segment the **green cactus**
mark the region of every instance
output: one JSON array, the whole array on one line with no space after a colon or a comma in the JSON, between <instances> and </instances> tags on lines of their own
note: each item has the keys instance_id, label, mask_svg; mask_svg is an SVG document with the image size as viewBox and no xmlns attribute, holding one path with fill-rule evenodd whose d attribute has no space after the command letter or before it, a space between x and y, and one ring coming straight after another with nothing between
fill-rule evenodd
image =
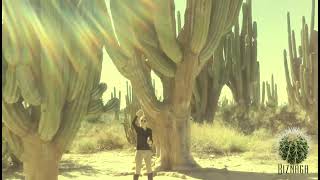
<instances>
[{"instance_id":1,"label":"green cactus","mask_svg":"<svg viewBox=\"0 0 320 180\"><path fill-rule=\"evenodd\" d=\"M119 120L120 118L120 109L121 103L120 105L121 99L121 91L118 92L118 98L117 95L117 91L115 86L114 89L113 93L111 93L111 98L107 104L108 108L107 107L108 111L113 110L115 113L115 120Z\"/></svg>"},{"instance_id":2,"label":"green cactus","mask_svg":"<svg viewBox=\"0 0 320 180\"><path fill-rule=\"evenodd\" d=\"M274 83L274 77L272 73L271 80L271 86L268 81L263 81L262 90L262 98L261 105L267 105L269 107L277 107L278 105L278 100L277 85L278 84ZM267 93L267 98L265 98L265 90ZM266 102L263 101L267 100L266 101Z\"/></svg>"},{"instance_id":3,"label":"green cactus","mask_svg":"<svg viewBox=\"0 0 320 180\"><path fill-rule=\"evenodd\" d=\"M231 89L235 102L239 104L243 107L255 106L259 105L261 101L260 92L260 68L259 62L257 59L257 23L252 21L252 9L251 0L247 0L247 2L243 4L242 8L242 12L243 16L242 23L241 32L239 32L239 25L238 20L234 27L234 32L231 32L226 35L226 44L224 47L224 51L226 55L230 59L226 59L228 66L228 72L227 76L226 85Z\"/></svg>"},{"instance_id":4,"label":"green cactus","mask_svg":"<svg viewBox=\"0 0 320 180\"><path fill-rule=\"evenodd\" d=\"M309 152L308 138L302 133L297 129L288 129L282 136L279 142L279 148L278 148L281 159L284 160L290 164L299 164L304 161L307 157Z\"/></svg>"},{"instance_id":5,"label":"green cactus","mask_svg":"<svg viewBox=\"0 0 320 180\"><path fill-rule=\"evenodd\" d=\"M288 32L288 36L289 64L287 60L287 52L288 51L284 50L284 61L285 73L287 85L287 89L288 101L290 105L295 108L300 108L306 111L310 119L311 133L317 133L318 115L318 32L314 28L314 15L315 4L314 0L312 2L311 22L311 26L309 29L304 17L302 19L301 44L298 49L300 51L297 55L297 50L295 38L295 34L293 30L291 30L290 17L289 11L287 15ZM289 73L289 66L291 70Z\"/></svg>"},{"instance_id":6,"label":"green cactus","mask_svg":"<svg viewBox=\"0 0 320 180\"><path fill-rule=\"evenodd\" d=\"M197 166L190 153L190 134L189 127L191 111L190 105L196 78L203 68L211 58L213 53L218 46L223 35L231 29L237 18L242 4L242 0L228 0L224 1L216 0L187 0L186 9L184 16L185 20L183 26L178 18L176 22L175 5L173 0L156 0L146 4L143 0L139 0L133 3L129 0L110 0L111 18L105 6L98 6L106 19L100 21L102 24L101 34L104 34L104 41L106 50L115 65L121 74L131 81L132 87L136 96L145 112L150 118L150 122L151 126L158 124L154 127L155 137L160 137L158 145L161 153L161 168L173 169L177 166ZM160 102L152 86L151 72L154 72L161 80L163 88L163 94ZM175 27L178 26L178 34ZM177 18L181 17L180 12ZM172 140L172 136L177 137Z\"/></svg>"},{"instance_id":7,"label":"green cactus","mask_svg":"<svg viewBox=\"0 0 320 180\"><path fill-rule=\"evenodd\" d=\"M223 49L226 39L223 37L220 43L214 54L214 58L212 55L211 59L202 70L198 76L193 92L192 107L192 115L194 120L198 122L204 122L202 121L212 122L218 107L218 102L222 89L226 82L227 78L227 70L228 66L227 61L223 56Z\"/></svg>"},{"instance_id":8,"label":"green cactus","mask_svg":"<svg viewBox=\"0 0 320 180\"><path fill-rule=\"evenodd\" d=\"M115 112L115 117L120 117L116 115L117 111L119 114L121 96L121 92L119 90L119 98L111 96L113 97L105 104L103 104L102 96L103 94L107 89L107 84L103 83L100 83L93 91L91 94L91 99L89 103L88 113L86 117L87 121L95 121L100 118L103 113L111 112L111 111ZM111 93L112 95L114 94L112 93Z\"/></svg>"},{"instance_id":9,"label":"green cactus","mask_svg":"<svg viewBox=\"0 0 320 180\"><path fill-rule=\"evenodd\" d=\"M131 124L136 113L140 108L139 102L137 100L134 94L131 86L126 81L127 93L125 97L126 99L126 106L124 110L124 122L122 123L124 127L125 132L127 141L131 144L136 144L136 134L134 129L131 125Z\"/></svg>"},{"instance_id":10,"label":"green cactus","mask_svg":"<svg viewBox=\"0 0 320 180\"><path fill-rule=\"evenodd\" d=\"M104 84L99 84L101 72L102 54L103 45L97 33L97 27L91 23L91 18L97 15L92 7L97 6L95 1L83 1L79 3L74 1L41 1L37 0L23 1L14 1L5 0L2 5L6 15L3 19L3 38L2 42L3 54L2 60L3 68L2 74L5 78L2 87L4 91L2 98L2 120L4 124L4 137L16 157L23 162L25 178L35 180L50 180L57 179L59 162L63 153L71 143L76 134L82 120L88 115L94 115L100 112L103 105L100 100L105 88Z\"/></svg>"}]
</instances>

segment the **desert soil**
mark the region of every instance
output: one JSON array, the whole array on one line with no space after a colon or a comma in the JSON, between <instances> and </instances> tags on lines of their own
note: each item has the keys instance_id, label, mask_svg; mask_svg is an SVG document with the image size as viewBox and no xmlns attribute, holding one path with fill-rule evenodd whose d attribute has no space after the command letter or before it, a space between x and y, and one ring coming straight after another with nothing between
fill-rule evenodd
<instances>
[{"instance_id":1,"label":"desert soil","mask_svg":"<svg viewBox=\"0 0 320 180\"><path fill-rule=\"evenodd\" d=\"M172 172L157 172L153 180L179 180L183 179L194 180L273 180L313 180L318 179L318 170L317 159L307 160L309 167L309 175L286 174L278 175L278 165L279 161L275 158L275 160L269 159L259 160L246 158L246 154L223 156L219 157L212 155L204 155L193 153L196 160L203 168L188 171ZM62 159L60 167L60 171L59 180L68 180L72 179L83 180L131 180L134 172L134 150L127 149L129 150L115 150L102 152L91 154L65 154ZM23 179L22 172L20 172L2 174L2 179L15 180L19 180ZM148 179L144 176L138 179ZM143 168L143 173L146 171Z\"/></svg>"}]
</instances>

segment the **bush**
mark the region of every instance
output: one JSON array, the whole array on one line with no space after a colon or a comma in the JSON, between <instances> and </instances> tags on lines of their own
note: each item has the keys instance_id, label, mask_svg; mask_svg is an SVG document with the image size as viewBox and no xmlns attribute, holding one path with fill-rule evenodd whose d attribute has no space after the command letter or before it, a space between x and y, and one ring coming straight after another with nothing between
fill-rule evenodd
<instances>
[{"instance_id":1,"label":"bush","mask_svg":"<svg viewBox=\"0 0 320 180\"><path fill-rule=\"evenodd\" d=\"M249 138L232 128L227 127L223 125L220 121L216 121L212 124L203 123L205 124L192 123L191 128L191 139L192 149L197 152L219 154L226 154L243 152L247 150L247 145L249 142Z\"/></svg>"},{"instance_id":2,"label":"bush","mask_svg":"<svg viewBox=\"0 0 320 180\"><path fill-rule=\"evenodd\" d=\"M287 106L283 106L275 108L267 107L253 107L248 110L241 109L236 105L228 105L220 108L218 114L217 112L217 117L221 117L226 125L237 129L245 134L250 134L256 130L262 128L266 129L270 129L272 133L276 133L289 127L294 127L305 128L307 124L306 118L306 112L291 109Z\"/></svg>"},{"instance_id":3,"label":"bush","mask_svg":"<svg viewBox=\"0 0 320 180\"><path fill-rule=\"evenodd\" d=\"M89 139L85 140L83 140L78 142L77 146L75 147L76 149L74 150L78 153L85 154L89 153L93 153L97 152L96 143Z\"/></svg>"}]
</instances>

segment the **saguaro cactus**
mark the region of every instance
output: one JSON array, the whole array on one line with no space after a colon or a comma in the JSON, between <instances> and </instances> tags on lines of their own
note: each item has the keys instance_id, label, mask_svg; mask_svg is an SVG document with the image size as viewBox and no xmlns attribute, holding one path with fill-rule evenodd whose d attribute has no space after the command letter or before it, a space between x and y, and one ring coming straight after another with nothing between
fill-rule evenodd
<instances>
[{"instance_id":1,"label":"saguaro cactus","mask_svg":"<svg viewBox=\"0 0 320 180\"><path fill-rule=\"evenodd\" d=\"M247 0L247 2L243 4L242 8L242 12L243 16L242 23L241 32L239 32L239 23L237 22L234 28L234 32L230 32L227 36L227 44L231 44L224 47L226 53L228 54L225 56L230 58L230 70L228 70L228 75L227 86L231 89L235 102L239 104L243 107L248 107L251 105L260 105L260 72L259 63L257 59L257 23L252 21L252 9L251 0Z\"/></svg>"},{"instance_id":2,"label":"saguaro cactus","mask_svg":"<svg viewBox=\"0 0 320 180\"><path fill-rule=\"evenodd\" d=\"M185 14L185 21L184 25L178 24L182 28L177 35L176 30L176 20L175 15L174 0L157 0L153 1L135 0L133 4L131 0L110 0L110 6L115 32L114 34L110 17L106 6L99 5L100 11L95 11L103 13L105 18L98 21L101 22L101 30L104 37L107 52L120 72L122 74L129 79L140 103L146 114L150 116L152 123L156 125L153 130L156 136L160 137L159 141L161 161L160 168L167 169L176 169L197 166L190 152L190 103L192 96L193 87L197 76L207 62L218 45L222 36L231 29L238 16L242 1L238 0L187 0L187 6ZM158 100L152 88L151 75L151 69L160 77L163 87L163 101Z\"/></svg>"},{"instance_id":3,"label":"saguaro cactus","mask_svg":"<svg viewBox=\"0 0 320 180\"><path fill-rule=\"evenodd\" d=\"M75 136L80 126L80 121L89 114L94 114L96 109L92 107L101 97L102 93L93 93L103 85L99 84L101 71L102 55L102 43L98 37L97 29L90 19L95 16L94 11L88 11L94 7L92 1L44 1L36 0L16 1L6 0L2 2L4 11L2 31L3 35L2 43L3 53L2 64L6 65L1 74L5 77L2 87L3 91L2 102L2 120L4 124L4 136L14 154L22 161L25 178L29 180L58 180L58 165L63 153ZM100 102L99 110L103 109Z\"/></svg>"},{"instance_id":4,"label":"saguaro cactus","mask_svg":"<svg viewBox=\"0 0 320 180\"><path fill-rule=\"evenodd\" d=\"M301 40L301 44L298 49L298 55L297 50L294 30L291 30L290 20L290 16L289 11L287 15L288 35L289 64L291 70L290 74L287 60L287 52L288 51L284 50L284 63L287 86L288 101L291 106L301 108L307 112L311 121L312 132L315 133L317 132L318 117L318 32L314 28L315 4L314 0L312 2L311 26L309 28L305 21L304 16L302 19Z\"/></svg>"}]
</instances>

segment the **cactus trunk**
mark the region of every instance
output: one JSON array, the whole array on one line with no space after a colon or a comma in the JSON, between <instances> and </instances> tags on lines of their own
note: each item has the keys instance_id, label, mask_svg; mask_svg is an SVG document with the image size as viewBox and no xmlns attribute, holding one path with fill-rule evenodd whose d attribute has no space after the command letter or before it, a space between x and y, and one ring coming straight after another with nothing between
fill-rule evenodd
<instances>
[{"instance_id":1,"label":"cactus trunk","mask_svg":"<svg viewBox=\"0 0 320 180\"><path fill-rule=\"evenodd\" d=\"M24 143L24 151L29 155L23 162L23 170L25 175L25 179L29 180L44 180L42 179L51 180L58 180L58 176L59 172L58 168L59 166L59 162L62 156L62 152L59 152L55 145L51 143L47 144L43 144L39 138L37 137L31 137L26 141L31 143Z\"/></svg>"}]
</instances>

